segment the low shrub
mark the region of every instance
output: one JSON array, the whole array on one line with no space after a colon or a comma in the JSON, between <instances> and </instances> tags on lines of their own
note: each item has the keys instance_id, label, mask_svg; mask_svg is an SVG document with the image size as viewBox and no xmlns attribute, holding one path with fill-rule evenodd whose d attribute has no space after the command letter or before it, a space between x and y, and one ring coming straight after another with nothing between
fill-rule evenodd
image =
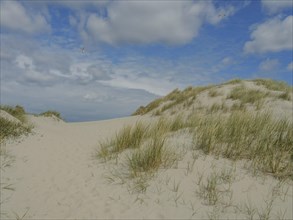
<instances>
[{"instance_id":1,"label":"low shrub","mask_svg":"<svg viewBox=\"0 0 293 220\"><path fill-rule=\"evenodd\" d=\"M63 120L60 113L56 111L50 110L39 114L41 116L50 117L54 116L62 120Z\"/></svg>"}]
</instances>

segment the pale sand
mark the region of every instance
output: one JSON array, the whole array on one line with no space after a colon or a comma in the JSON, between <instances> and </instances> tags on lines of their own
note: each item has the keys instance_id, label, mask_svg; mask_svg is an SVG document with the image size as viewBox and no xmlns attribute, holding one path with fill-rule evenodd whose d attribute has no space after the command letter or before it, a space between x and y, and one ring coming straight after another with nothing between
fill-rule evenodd
<instances>
[{"instance_id":1,"label":"pale sand","mask_svg":"<svg viewBox=\"0 0 293 220\"><path fill-rule=\"evenodd\" d=\"M14 160L11 166L1 170L1 183L12 184L14 191L1 188L1 219L21 217L26 213L24 219L152 219L172 219L205 219L209 218L234 219L243 219L248 218L248 211L245 211L245 204L250 204L255 218L258 219L260 215L265 209L274 189L275 198L270 216L272 220L284 214L284 219L293 219L292 209L293 205L292 196L292 182L284 183L281 187L276 188L278 181L269 176L262 175L254 176L248 171L244 169L242 162L233 163L228 160L215 158L203 155L199 152L194 163L189 148L192 140L182 132L168 140L169 145L182 153L182 158L174 168L165 170L161 169L155 177L149 181L149 186L145 193L135 193L129 190L129 185L109 184L106 180L105 175L109 174L109 169L115 166L110 163L102 163L93 157L100 141L109 138L126 124L133 124L139 120L148 120L149 118L140 116L93 122L75 123L67 123L50 118L29 116L29 120L35 125L34 134L30 135L19 142L8 143L6 147ZM234 169L233 174L235 178L232 182L229 191L221 193L221 202L214 206L208 205L196 193L199 189L198 183L201 176L203 177L202 182L212 172L220 173L225 169ZM229 188L228 184L224 184L218 190L222 191Z\"/></svg>"}]
</instances>

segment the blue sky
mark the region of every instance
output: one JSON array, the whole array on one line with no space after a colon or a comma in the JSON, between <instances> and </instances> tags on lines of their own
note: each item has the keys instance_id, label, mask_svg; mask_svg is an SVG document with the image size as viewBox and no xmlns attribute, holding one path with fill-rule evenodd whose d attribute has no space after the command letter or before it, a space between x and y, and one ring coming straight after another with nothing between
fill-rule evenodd
<instances>
[{"instance_id":1,"label":"blue sky","mask_svg":"<svg viewBox=\"0 0 293 220\"><path fill-rule=\"evenodd\" d=\"M67 121L82 121L106 119L130 115L139 105L145 105L156 98L165 95L176 88L182 89L190 85L204 85L221 83L234 78L250 79L255 78L269 78L285 81L292 86L293 57L292 52L293 0L229 0L155 1L115 1L111 0L95 1L44 1L0 1L1 27L1 104L23 105L28 112L37 113L51 109L59 111Z\"/></svg>"}]
</instances>

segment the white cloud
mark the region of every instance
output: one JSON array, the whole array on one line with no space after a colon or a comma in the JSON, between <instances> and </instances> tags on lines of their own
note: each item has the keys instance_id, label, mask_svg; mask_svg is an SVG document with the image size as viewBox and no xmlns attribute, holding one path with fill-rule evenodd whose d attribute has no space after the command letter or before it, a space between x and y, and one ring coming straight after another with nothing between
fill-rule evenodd
<instances>
[{"instance_id":1,"label":"white cloud","mask_svg":"<svg viewBox=\"0 0 293 220\"><path fill-rule=\"evenodd\" d=\"M50 30L50 27L46 20L45 16L39 13L34 13L27 11L27 10L20 2L16 1L1 1L0 8L0 14L0 18L1 26L15 31L19 31L31 34Z\"/></svg>"},{"instance_id":2,"label":"white cloud","mask_svg":"<svg viewBox=\"0 0 293 220\"><path fill-rule=\"evenodd\" d=\"M288 64L287 68L289 71L293 71L293 62L292 62Z\"/></svg>"},{"instance_id":3,"label":"white cloud","mask_svg":"<svg viewBox=\"0 0 293 220\"><path fill-rule=\"evenodd\" d=\"M93 101L96 102L101 102L109 100L112 98L114 97L112 97L107 94L92 92L89 93L86 93L83 97L86 101L93 102Z\"/></svg>"},{"instance_id":4,"label":"white cloud","mask_svg":"<svg viewBox=\"0 0 293 220\"><path fill-rule=\"evenodd\" d=\"M50 75L43 72L38 71L31 57L30 57L23 55L19 55L18 57L17 55L15 62L18 67L23 70L23 75L21 75L19 79L24 80L29 83L46 84L50 83L56 78L52 75Z\"/></svg>"},{"instance_id":5,"label":"white cloud","mask_svg":"<svg viewBox=\"0 0 293 220\"><path fill-rule=\"evenodd\" d=\"M176 87L176 85L166 80L162 79L152 78L142 77L138 77L130 76L132 77L118 76L113 76L113 79L105 81L106 80L101 80L99 81L101 84L109 86L118 88L131 89L137 89L144 90L152 94L158 95L161 96L165 95Z\"/></svg>"},{"instance_id":6,"label":"white cloud","mask_svg":"<svg viewBox=\"0 0 293 220\"><path fill-rule=\"evenodd\" d=\"M189 42L197 36L202 25L206 22L212 24L218 24L222 19L226 18L235 13L235 9L231 6L224 8L215 8L211 1L199 1L195 2L189 1L120 1L115 1L110 3L107 8L107 17L103 17L97 14L91 14L88 19L86 25L86 31L93 39L111 44L128 43L153 43L160 42L170 44L183 44ZM225 16L220 16L220 14L225 14Z\"/></svg>"},{"instance_id":7,"label":"white cloud","mask_svg":"<svg viewBox=\"0 0 293 220\"><path fill-rule=\"evenodd\" d=\"M291 0L262 0L262 5L267 12L271 14L277 13L285 9L290 9L292 10L293 5L293 1Z\"/></svg>"},{"instance_id":8,"label":"white cloud","mask_svg":"<svg viewBox=\"0 0 293 220\"><path fill-rule=\"evenodd\" d=\"M266 60L260 63L259 68L262 72L263 71L269 72L274 70L279 66L279 62L278 59L266 59Z\"/></svg>"},{"instance_id":9,"label":"white cloud","mask_svg":"<svg viewBox=\"0 0 293 220\"><path fill-rule=\"evenodd\" d=\"M224 57L226 58L222 59L221 63L226 66L232 64L233 63L233 59L230 57Z\"/></svg>"},{"instance_id":10,"label":"white cloud","mask_svg":"<svg viewBox=\"0 0 293 220\"><path fill-rule=\"evenodd\" d=\"M292 50L293 48L292 38L293 16L291 15L282 20L280 18L276 17L256 26L252 32L250 36L252 40L245 43L244 48L245 53L258 53L273 52L277 52L285 50Z\"/></svg>"}]
</instances>

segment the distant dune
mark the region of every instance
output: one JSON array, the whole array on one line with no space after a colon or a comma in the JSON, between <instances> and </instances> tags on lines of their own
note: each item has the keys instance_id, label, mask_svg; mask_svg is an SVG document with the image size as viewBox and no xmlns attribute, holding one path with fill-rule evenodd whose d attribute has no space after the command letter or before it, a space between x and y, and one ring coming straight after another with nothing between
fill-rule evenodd
<instances>
[{"instance_id":1,"label":"distant dune","mask_svg":"<svg viewBox=\"0 0 293 220\"><path fill-rule=\"evenodd\" d=\"M25 120L20 120L13 115L14 111L2 109L0 117L2 127L1 146L1 219L293 219L293 159L292 88L284 83L270 80L234 80L223 84L204 87L189 87L182 91L177 89L166 96L140 107L129 117L100 121L73 123L64 122L52 111L42 116L25 115ZM30 129L22 130L19 136L3 130L4 125L15 128L14 124Z\"/></svg>"}]
</instances>

